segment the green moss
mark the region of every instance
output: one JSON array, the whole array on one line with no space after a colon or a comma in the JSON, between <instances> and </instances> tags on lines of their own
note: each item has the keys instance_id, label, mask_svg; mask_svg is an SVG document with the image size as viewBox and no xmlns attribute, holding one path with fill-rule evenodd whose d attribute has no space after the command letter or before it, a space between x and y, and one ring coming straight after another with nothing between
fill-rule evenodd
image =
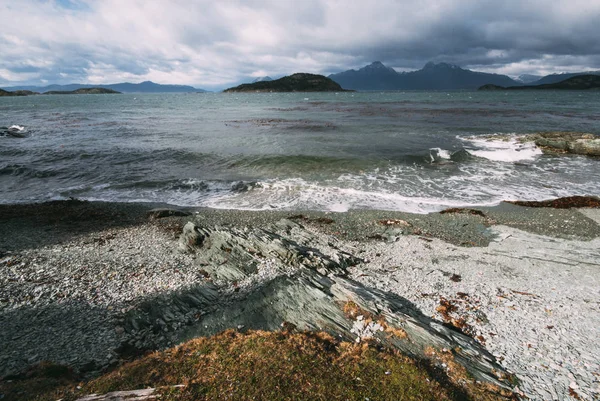
<instances>
[{"instance_id":1,"label":"green moss","mask_svg":"<svg viewBox=\"0 0 600 401\"><path fill-rule=\"evenodd\" d=\"M398 353L378 350L370 346L336 342L326 334L255 332L244 334L231 331L213 337L196 339L174 349L154 354L124 366L112 373L96 380L83 387L88 392L105 393L111 391L186 384L182 389L165 388L161 390L163 400L214 400L228 398L238 400L266 399L271 400L364 400L368 398L374 400L447 400L464 399L465 390L446 383L443 387L428 371L426 367ZM493 396L488 399L504 399Z\"/></svg>"},{"instance_id":2,"label":"green moss","mask_svg":"<svg viewBox=\"0 0 600 401\"><path fill-rule=\"evenodd\" d=\"M61 398L67 400L91 393L103 394L113 391L157 388L162 400L220 400L224 399L243 400L381 400L427 401L460 400L506 400L503 396L495 394L496 389L471 383L471 387L458 385L434 370L428 365L419 363L398 353L379 349L371 345L340 342L323 333L251 332L244 334L230 330L210 338L199 338L172 349L155 353L124 365L110 373L82 385L81 390L76 390L74 381L63 382L60 392L55 386L38 388L32 392L22 393L27 381L21 381L19 399L49 400ZM68 372L55 367L41 370L50 377ZM0 386L0 393L15 395Z\"/></svg>"}]
</instances>

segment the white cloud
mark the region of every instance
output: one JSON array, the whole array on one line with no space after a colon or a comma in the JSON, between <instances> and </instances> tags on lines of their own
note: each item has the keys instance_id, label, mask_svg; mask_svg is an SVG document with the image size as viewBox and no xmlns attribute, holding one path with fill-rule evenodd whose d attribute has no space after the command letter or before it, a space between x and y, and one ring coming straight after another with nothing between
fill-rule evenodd
<instances>
[{"instance_id":1,"label":"white cloud","mask_svg":"<svg viewBox=\"0 0 600 401\"><path fill-rule=\"evenodd\" d=\"M0 34L0 84L11 82L75 82L106 83L126 80L136 82L148 80L164 83L190 84L209 88L222 87L245 78L266 75L277 76L299 71L326 73L357 67L374 60L380 60L403 70L420 67L429 60L454 62L467 67L502 73L542 73L562 70L599 68L600 50L598 20L600 16L600 1L573 0L568 3L550 0L493 2L485 1L425 0L421 2L388 0L373 2L342 0L306 0L302 1L270 0L191 1L177 0L74 0L68 1L18 0L0 0L0 13L5 21L18 21L19 30L6 30Z\"/></svg>"},{"instance_id":2,"label":"white cloud","mask_svg":"<svg viewBox=\"0 0 600 401\"><path fill-rule=\"evenodd\" d=\"M0 80L9 81L25 81L35 79L39 77L39 74L35 73L22 73L14 72L8 69L0 68Z\"/></svg>"}]
</instances>

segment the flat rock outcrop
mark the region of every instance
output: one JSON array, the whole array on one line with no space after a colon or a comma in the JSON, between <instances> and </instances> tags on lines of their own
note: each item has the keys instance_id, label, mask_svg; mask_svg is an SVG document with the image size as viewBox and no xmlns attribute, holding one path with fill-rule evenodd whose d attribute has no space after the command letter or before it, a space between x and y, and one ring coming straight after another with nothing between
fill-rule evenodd
<instances>
[{"instance_id":1,"label":"flat rock outcrop","mask_svg":"<svg viewBox=\"0 0 600 401\"><path fill-rule=\"evenodd\" d=\"M590 133L566 132L544 132L525 136L522 141L533 142L546 153L568 153L592 156L600 156L600 137Z\"/></svg>"},{"instance_id":2,"label":"flat rock outcrop","mask_svg":"<svg viewBox=\"0 0 600 401\"><path fill-rule=\"evenodd\" d=\"M513 134L507 135L501 135L483 136L491 140L511 141L516 140L522 143L533 143L542 150L543 153L555 155L562 154L574 154L590 156L600 156L600 136L592 133L555 131L556 132L542 132L518 136Z\"/></svg>"}]
</instances>

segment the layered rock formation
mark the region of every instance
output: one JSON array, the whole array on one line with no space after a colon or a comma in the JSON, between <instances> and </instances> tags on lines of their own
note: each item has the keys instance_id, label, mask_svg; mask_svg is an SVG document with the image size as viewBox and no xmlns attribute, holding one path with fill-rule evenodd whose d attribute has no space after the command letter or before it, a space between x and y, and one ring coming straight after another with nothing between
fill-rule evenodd
<instances>
[{"instance_id":1,"label":"layered rock formation","mask_svg":"<svg viewBox=\"0 0 600 401\"><path fill-rule=\"evenodd\" d=\"M305 330L324 330L338 337L358 342L372 340L397 349L415 358L431 360L436 351L446 350L478 380L509 388L506 372L496 363L494 357L477 342L457 329L425 316L408 301L396 295L367 287L349 278L345 269L364 261L341 248L338 240L333 237L316 236L301 225L288 219L284 219L268 227L249 229L214 227L205 227L192 222L187 223L180 239L180 251L194 254L198 265L213 281L179 293L150 300L128 314L124 322L125 340L122 349L130 351L159 348L169 342L175 343L196 337L212 335L229 328L275 330L285 326ZM177 330L170 330L169 322L185 320L189 320ZM158 321L165 330L155 330ZM193 316L202 316L195 324Z\"/></svg>"}]
</instances>

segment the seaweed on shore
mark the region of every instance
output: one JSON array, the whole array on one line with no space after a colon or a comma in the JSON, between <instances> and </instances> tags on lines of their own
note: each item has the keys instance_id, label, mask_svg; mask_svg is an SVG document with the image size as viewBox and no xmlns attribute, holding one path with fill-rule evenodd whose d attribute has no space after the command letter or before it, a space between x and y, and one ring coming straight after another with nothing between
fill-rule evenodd
<instances>
[{"instance_id":1,"label":"seaweed on shore","mask_svg":"<svg viewBox=\"0 0 600 401\"><path fill-rule=\"evenodd\" d=\"M466 214L476 215L484 218L488 218L487 217L482 211L474 209L464 208L448 208L450 209L446 209L439 212L441 214L453 214L457 213Z\"/></svg>"},{"instance_id":2,"label":"seaweed on shore","mask_svg":"<svg viewBox=\"0 0 600 401\"><path fill-rule=\"evenodd\" d=\"M538 208L543 207L559 209L580 208L600 208L600 198L589 196L573 196L569 197L564 197L551 200L537 201L505 201L508 203L519 206L530 207L536 207Z\"/></svg>"}]
</instances>

